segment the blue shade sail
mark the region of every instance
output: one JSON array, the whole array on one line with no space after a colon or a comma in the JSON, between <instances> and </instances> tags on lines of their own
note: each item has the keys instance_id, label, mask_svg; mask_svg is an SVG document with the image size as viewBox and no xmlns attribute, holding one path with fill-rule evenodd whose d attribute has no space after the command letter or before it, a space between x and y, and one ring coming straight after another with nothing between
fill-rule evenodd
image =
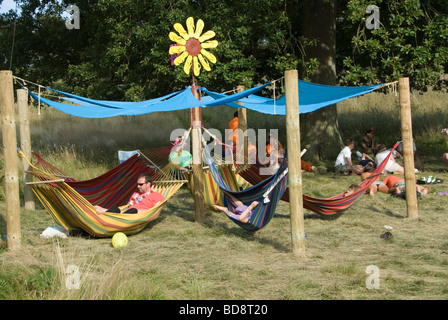
<instances>
[{"instance_id":1,"label":"blue shade sail","mask_svg":"<svg viewBox=\"0 0 448 320\"><path fill-rule=\"evenodd\" d=\"M275 115L286 115L285 96L275 99L254 95L271 83L271 82L230 95L210 91L204 87L200 88L201 93L206 95L199 100L193 94L193 89L190 85L185 89L158 98L136 102L129 102L111 101L90 99L53 89L46 88L62 95L61 99L68 103L58 102L38 96L29 90L30 95L36 100L53 107L63 112L74 116L86 118L103 118L119 116L133 116L157 112L171 111L189 109L196 107L212 107L224 105L235 108L245 108L266 114ZM299 113L308 113L345 100L368 93L380 88L385 84L351 87L333 86L316 84L298 80L299 92Z\"/></svg>"}]
</instances>

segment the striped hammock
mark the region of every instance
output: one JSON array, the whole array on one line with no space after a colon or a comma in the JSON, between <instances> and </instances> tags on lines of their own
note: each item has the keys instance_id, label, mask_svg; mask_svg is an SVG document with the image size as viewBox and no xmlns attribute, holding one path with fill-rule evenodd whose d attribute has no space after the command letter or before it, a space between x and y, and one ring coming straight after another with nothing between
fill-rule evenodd
<instances>
[{"instance_id":1,"label":"striped hammock","mask_svg":"<svg viewBox=\"0 0 448 320\"><path fill-rule=\"evenodd\" d=\"M253 213L246 224L229 216L229 219L247 231L256 231L267 225L271 220L274 215L276 207L287 187L287 165L285 159L278 171L274 174L256 185L240 191L235 191L230 188L216 166L210 154L208 146L205 146L204 151L205 158L213 178L216 183L225 195L231 195L239 200L248 206L254 201L260 202L253 210ZM236 206L229 196L224 196L224 205L233 212Z\"/></svg>"},{"instance_id":2,"label":"striped hammock","mask_svg":"<svg viewBox=\"0 0 448 320\"><path fill-rule=\"evenodd\" d=\"M93 179L82 181L78 181L71 177L69 177L59 169L46 161L38 154L34 152L34 156L38 159L34 166L40 170L32 170L32 174L42 180L47 180L46 176L49 174L56 178L61 178L78 193L94 205L98 205L104 207L109 207L113 205L122 205L126 203L135 190L135 183L140 173L147 172L153 176L157 173L151 168L147 164L139 155L135 155L120 164L109 171ZM22 156L29 162L23 155Z\"/></svg>"},{"instance_id":3,"label":"striped hammock","mask_svg":"<svg viewBox=\"0 0 448 320\"><path fill-rule=\"evenodd\" d=\"M210 210L214 210L212 205L217 205L224 206L224 193L223 193L214 179L212 173L208 168L204 168L202 173L203 183L203 190L204 204L206 208ZM240 191L240 182L238 178L234 173L231 165L222 165L217 168L226 185L233 191ZM185 176L188 182L188 188L193 196L194 190L194 183L193 172L188 172Z\"/></svg>"},{"instance_id":4,"label":"striped hammock","mask_svg":"<svg viewBox=\"0 0 448 320\"><path fill-rule=\"evenodd\" d=\"M117 231L130 235L140 232L151 221L157 218L167 202L185 183L181 181L168 181L155 183L153 189L163 195L165 200L154 207L145 212L134 214L125 214L107 213L97 214L94 205L109 204L121 205L125 203L135 189L135 182L139 174L148 168L138 165L138 155L134 156L100 177L87 181L80 182L74 181L66 181L62 178L40 169L31 163L22 152L18 152L30 164L31 172L36 181L28 183L39 200L55 222L67 230L83 230L95 237L112 237ZM129 176L126 174L126 169L130 169ZM104 179L102 184L100 178Z\"/></svg>"},{"instance_id":5,"label":"striped hammock","mask_svg":"<svg viewBox=\"0 0 448 320\"><path fill-rule=\"evenodd\" d=\"M384 170L387 164L390 155L399 144L396 144L391 150L389 155L375 170L370 177L360 183L360 189L351 194L344 196L344 192L333 197L323 198L317 198L305 195L302 195L303 199L303 207L320 215L325 216L333 216L341 214L352 206L355 200L365 193L369 187ZM255 184L259 183L265 179L265 176L260 176L260 165L250 165L247 167L237 172L251 184ZM289 189L286 189L281 199L282 200L288 202L289 200Z\"/></svg>"}]
</instances>

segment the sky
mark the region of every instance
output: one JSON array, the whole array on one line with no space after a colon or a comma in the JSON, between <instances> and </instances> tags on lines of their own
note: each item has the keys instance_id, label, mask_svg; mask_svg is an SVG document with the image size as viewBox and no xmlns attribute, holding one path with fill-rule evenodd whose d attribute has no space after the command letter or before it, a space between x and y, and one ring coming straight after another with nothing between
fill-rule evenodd
<instances>
[{"instance_id":1,"label":"sky","mask_svg":"<svg viewBox=\"0 0 448 320\"><path fill-rule=\"evenodd\" d=\"M14 1L12 0L3 0L3 1L0 5L0 14L3 13L7 12L11 9L14 10L16 9L16 5Z\"/></svg>"}]
</instances>

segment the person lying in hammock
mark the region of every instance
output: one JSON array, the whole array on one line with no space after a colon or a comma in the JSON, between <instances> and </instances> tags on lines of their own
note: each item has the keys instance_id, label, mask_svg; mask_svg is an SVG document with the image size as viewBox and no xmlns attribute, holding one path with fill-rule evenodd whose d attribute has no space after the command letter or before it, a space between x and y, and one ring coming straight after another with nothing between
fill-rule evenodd
<instances>
[{"instance_id":1,"label":"person lying in hammock","mask_svg":"<svg viewBox=\"0 0 448 320\"><path fill-rule=\"evenodd\" d=\"M163 195L151 189L151 185L153 181L152 176L148 173L143 173L138 176L137 183L137 187L138 191L133 194L130 199L126 207L123 211L116 206L112 206L111 208L107 209L100 206L95 206L97 213L100 214L105 212L116 213L130 213L132 214L144 212L155 206L160 202L165 201Z\"/></svg>"},{"instance_id":2,"label":"person lying in hammock","mask_svg":"<svg viewBox=\"0 0 448 320\"><path fill-rule=\"evenodd\" d=\"M213 206L216 210L221 211L225 213L230 217L234 219L238 220L244 223L247 223L254 212L252 211L259 203L258 201L254 201L248 206L244 205L242 202L231 195L227 194L232 200L232 201L236 206L236 207L233 212L231 211L226 207L219 206L217 205L213 205Z\"/></svg>"}]
</instances>

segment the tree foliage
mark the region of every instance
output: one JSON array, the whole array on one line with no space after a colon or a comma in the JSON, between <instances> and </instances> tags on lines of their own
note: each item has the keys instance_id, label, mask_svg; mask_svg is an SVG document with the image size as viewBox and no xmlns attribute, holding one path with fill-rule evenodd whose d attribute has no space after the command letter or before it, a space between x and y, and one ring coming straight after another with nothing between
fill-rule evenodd
<instances>
[{"instance_id":1,"label":"tree foliage","mask_svg":"<svg viewBox=\"0 0 448 320\"><path fill-rule=\"evenodd\" d=\"M171 66L168 54L170 42L168 35L176 22L184 23L189 16L203 19L206 30L215 30L219 46L213 51L218 60L210 72L202 71L197 83L217 91L226 91L241 85L249 87L282 77L285 69L299 69L301 79L309 79L320 65L314 57L306 57L306 47L316 45L316 39L305 38L301 26L306 1L294 0L256 0L252 1L214 0L76 0L80 13L80 29L67 29L62 15L70 0L18 0L21 10L19 17L13 12L0 15L0 69L9 69L10 64L15 75L34 82L94 98L124 100L137 100L146 99L184 88L191 83L191 79L179 68ZM397 80L401 76L410 76L414 88L423 89L429 86L443 87L440 76L446 72L448 57L447 5L428 0L371 0L351 0L338 3L338 13L344 20L337 23L337 71L339 83L350 85L366 84ZM377 30L365 30L366 9L367 4L376 4L381 10L381 28ZM259 46L259 39L267 38L270 44L264 49Z\"/></svg>"},{"instance_id":2,"label":"tree foliage","mask_svg":"<svg viewBox=\"0 0 448 320\"><path fill-rule=\"evenodd\" d=\"M358 85L358 84L394 81L401 77L409 77L413 88L423 90L431 86L438 88L447 87L442 77L448 70L448 17L447 12L448 6L446 2L439 1L399 0L350 0L340 13L343 20L339 25L338 36L339 43L347 46L338 52L340 76L341 83ZM368 5L377 5L380 13L380 25L379 29L368 30L365 26L367 15L365 10Z\"/></svg>"}]
</instances>

